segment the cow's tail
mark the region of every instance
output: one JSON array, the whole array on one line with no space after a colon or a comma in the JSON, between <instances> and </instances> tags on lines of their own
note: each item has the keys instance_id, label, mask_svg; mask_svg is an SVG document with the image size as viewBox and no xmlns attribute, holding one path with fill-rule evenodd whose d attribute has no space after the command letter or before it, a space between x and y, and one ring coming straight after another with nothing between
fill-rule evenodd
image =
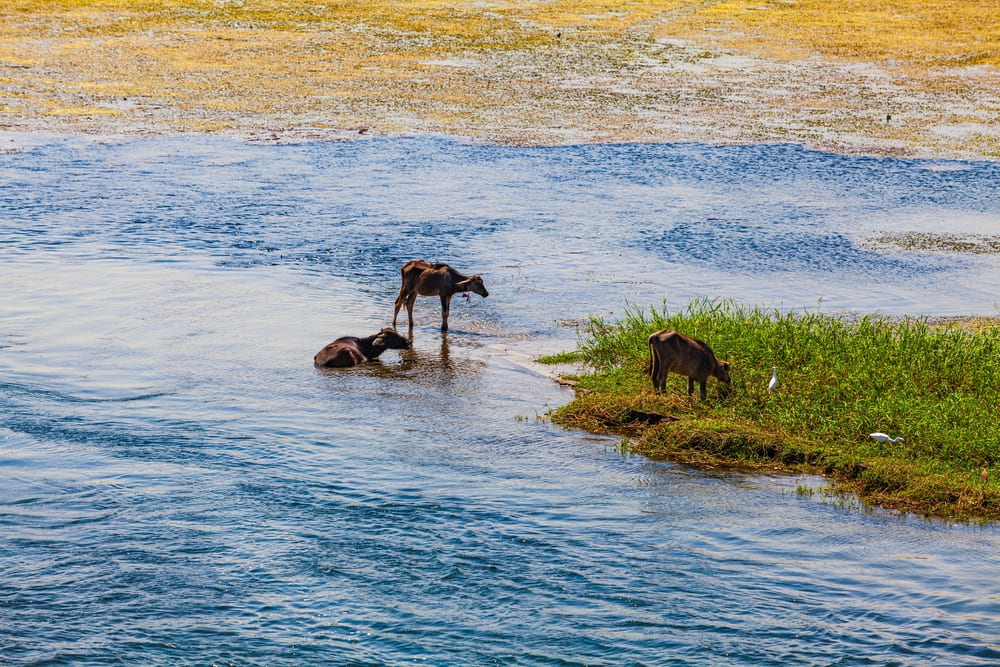
<instances>
[{"instance_id":1,"label":"cow's tail","mask_svg":"<svg viewBox=\"0 0 1000 667\"><path fill-rule=\"evenodd\" d=\"M653 383L655 389L656 386L656 381L659 371L660 360L657 355L653 341L653 334L648 338L649 360L647 369L651 380Z\"/></svg>"}]
</instances>

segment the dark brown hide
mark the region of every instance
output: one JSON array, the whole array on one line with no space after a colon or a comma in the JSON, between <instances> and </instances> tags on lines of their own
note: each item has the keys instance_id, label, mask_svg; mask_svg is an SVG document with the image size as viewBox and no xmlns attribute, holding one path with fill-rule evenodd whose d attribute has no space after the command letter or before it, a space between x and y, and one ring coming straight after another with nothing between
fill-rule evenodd
<instances>
[{"instance_id":1,"label":"dark brown hide","mask_svg":"<svg viewBox=\"0 0 1000 667\"><path fill-rule=\"evenodd\" d=\"M488 294L480 275L465 276L446 264L431 264L421 259L408 262L401 268L401 288L394 305L393 327L395 326L399 310L405 305L408 315L409 327L413 327L413 306L417 296L440 296L442 311L442 330L447 330L451 299L456 292L473 292L485 298Z\"/></svg>"},{"instance_id":2,"label":"dark brown hide","mask_svg":"<svg viewBox=\"0 0 1000 667\"><path fill-rule=\"evenodd\" d=\"M406 349L410 348L410 342L391 328L384 328L377 334L364 338L349 336L339 338L327 345L314 356L314 365L321 367L349 367L375 359L387 349Z\"/></svg>"},{"instance_id":3,"label":"dark brown hide","mask_svg":"<svg viewBox=\"0 0 1000 667\"><path fill-rule=\"evenodd\" d=\"M706 382L710 375L727 384L731 381L728 362L718 360L709 346L704 342L684 335L672 330L666 329L649 335L648 342L650 357L650 376L656 392L664 390L666 375L671 372L688 377L688 395L693 394L695 379L700 383L700 397L703 401L706 397Z\"/></svg>"}]
</instances>

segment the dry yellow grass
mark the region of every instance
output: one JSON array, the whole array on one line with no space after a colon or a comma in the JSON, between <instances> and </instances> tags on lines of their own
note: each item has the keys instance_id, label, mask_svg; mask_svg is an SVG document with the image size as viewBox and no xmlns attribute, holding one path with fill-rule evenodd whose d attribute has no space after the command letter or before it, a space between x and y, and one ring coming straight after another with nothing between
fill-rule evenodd
<instances>
[{"instance_id":1,"label":"dry yellow grass","mask_svg":"<svg viewBox=\"0 0 1000 667\"><path fill-rule=\"evenodd\" d=\"M730 1L709 3L695 25L710 21L717 27L729 27L720 40L737 48L750 48L758 52L792 58L817 55L869 62L892 63L920 74L935 66L983 65L1000 66L1000 1L937 0L933 3L911 0L776 0L752 6L748 3Z\"/></svg>"},{"instance_id":2,"label":"dry yellow grass","mask_svg":"<svg viewBox=\"0 0 1000 667\"><path fill-rule=\"evenodd\" d=\"M372 133L450 133L512 143L557 143L581 141L791 141L841 151L1000 158L1000 0L957 2L775 0L716 2L575 0L513 1L348 0L8 0L0 17L0 129L109 133L236 132L262 138L342 138L363 129Z\"/></svg>"}]
</instances>

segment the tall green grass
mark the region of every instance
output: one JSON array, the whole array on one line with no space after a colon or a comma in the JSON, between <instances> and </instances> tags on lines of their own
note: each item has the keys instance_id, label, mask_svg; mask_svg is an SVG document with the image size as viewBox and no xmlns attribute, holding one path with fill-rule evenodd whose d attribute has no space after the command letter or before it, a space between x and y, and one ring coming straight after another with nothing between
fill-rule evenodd
<instances>
[{"instance_id":1,"label":"tall green grass","mask_svg":"<svg viewBox=\"0 0 1000 667\"><path fill-rule=\"evenodd\" d=\"M1000 328L989 327L974 333L955 326L936 326L924 318L895 319L882 316L833 316L815 310L786 312L716 300L695 300L678 310L629 307L621 321L592 317L582 332L578 351L549 361L574 359L585 363L589 371L576 378L578 399L553 414L555 421L589 427L631 427L628 416L638 409L676 416L678 420L645 429L635 427L635 450L654 456L685 458L707 457L815 468L836 478L843 489L853 491L869 502L927 514L1000 519L1000 501L996 481L1000 448ZM709 379L709 398L703 403L686 395L687 379L668 375L666 395L655 395L648 377L647 335L665 327L708 342L718 357L732 363L730 388ZM879 443L868 436L874 430L905 438L896 444ZM773 367L777 367L778 385L773 394L766 391ZM981 481L984 468L990 481Z\"/></svg>"}]
</instances>

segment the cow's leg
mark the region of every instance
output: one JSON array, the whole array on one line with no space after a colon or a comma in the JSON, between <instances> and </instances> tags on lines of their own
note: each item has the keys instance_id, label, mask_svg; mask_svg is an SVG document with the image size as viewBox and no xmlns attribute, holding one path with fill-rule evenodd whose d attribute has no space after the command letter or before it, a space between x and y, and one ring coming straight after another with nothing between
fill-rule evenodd
<instances>
[{"instance_id":1,"label":"cow's leg","mask_svg":"<svg viewBox=\"0 0 1000 667\"><path fill-rule=\"evenodd\" d=\"M657 392L662 392L665 385L665 378L668 372L668 369L661 359L657 359L657 368L655 377L653 378L654 386Z\"/></svg>"},{"instance_id":2,"label":"cow's leg","mask_svg":"<svg viewBox=\"0 0 1000 667\"><path fill-rule=\"evenodd\" d=\"M658 359L657 372L653 382L657 392L663 392L665 388L665 382L670 370L669 366Z\"/></svg>"},{"instance_id":3,"label":"cow's leg","mask_svg":"<svg viewBox=\"0 0 1000 667\"><path fill-rule=\"evenodd\" d=\"M399 310L405 302L405 297L404 290L405 289L401 288L400 292L395 301L394 308L394 314L392 322L392 326L395 327Z\"/></svg>"},{"instance_id":4,"label":"cow's leg","mask_svg":"<svg viewBox=\"0 0 1000 667\"><path fill-rule=\"evenodd\" d=\"M369 359L358 350L351 349L348 350L351 362L353 363L349 365L356 365L364 363Z\"/></svg>"},{"instance_id":5,"label":"cow's leg","mask_svg":"<svg viewBox=\"0 0 1000 667\"><path fill-rule=\"evenodd\" d=\"M407 296L405 305L408 315L408 320L410 329L412 329L414 325L413 317L412 312L413 312L413 308L417 295L415 290Z\"/></svg>"},{"instance_id":6,"label":"cow's leg","mask_svg":"<svg viewBox=\"0 0 1000 667\"><path fill-rule=\"evenodd\" d=\"M694 389L694 382L695 382L694 378L690 377L688 377L688 394L690 397L693 393Z\"/></svg>"},{"instance_id":7,"label":"cow's leg","mask_svg":"<svg viewBox=\"0 0 1000 667\"><path fill-rule=\"evenodd\" d=\"M707 377L703 380L699 380L700 388L700 398L703 402L706 398L707 391L706 393Z\"/></svg>"},{"instance_id":8,"label":"cow's leg","mask_svg":"<svg viewBox=\"0 0 1000 667\"><path fill-rule=\"evenodd\" d=\"M450 295L440 294L441 306L442 321L441 330L443 331L448 331L448 320L451 296Z\"/></svg>"}]
</instances>

